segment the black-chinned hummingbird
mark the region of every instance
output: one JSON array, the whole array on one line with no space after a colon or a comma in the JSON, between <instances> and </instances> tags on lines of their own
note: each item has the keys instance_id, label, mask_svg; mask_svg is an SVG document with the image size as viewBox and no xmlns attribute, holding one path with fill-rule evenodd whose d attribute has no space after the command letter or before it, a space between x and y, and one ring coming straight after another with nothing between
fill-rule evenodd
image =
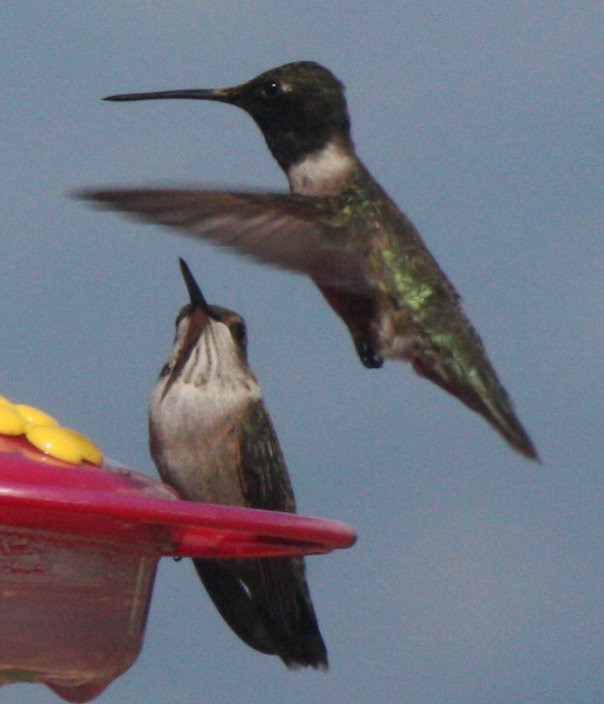
<instances>
[{"instance_id":1,"label":"black-chinned hummingbird","mask_svg":"<svg viewBox=\"0 0 604 704\"><path fill-rule=\"evenodd\" d=\"M152 392L149 419L151 453L163 480L188 500L289 512L296 511L293 491L279 443L262 397L260 387L247 361L245 321L237 313L208 303L183 259L179 261L190 299L177 316L175 337L169 360L162 370ZM327 653L318 625L305 576L304 560L300 557L237 559L193 559L195 568L219 612L233 630L245 643L261 652L278 655L288 667L308 666L327 668Z\"/></svg>"},{"instance_id":2,"label":"black-chinned hummingbird","mask_svg":"<svg viewBox=\"0 0 604 704\"><path fill-rule=\"evenodd\" d=\"M516 450L529 458L537 458L536 449L515 414L511 402L487 356L483 343L462 309L459 296L423 242L417 230L374 179L355 153L343 85L330 71L313 62L296 62L272 69L243 84L229 88L112 95L105 100L191 99L217 101L234 105L246 111L257 122L274 157L287 176L292 194L271 193L141 189L89 191L81 194L111 209L129 212L145 220L174 227L187 234L233 248L260 261L309 275L349 329L361 360L366 367L381 367L384 357L410 360L417 373L436 383L485 418Z\"/></svg>"}]
</instances>

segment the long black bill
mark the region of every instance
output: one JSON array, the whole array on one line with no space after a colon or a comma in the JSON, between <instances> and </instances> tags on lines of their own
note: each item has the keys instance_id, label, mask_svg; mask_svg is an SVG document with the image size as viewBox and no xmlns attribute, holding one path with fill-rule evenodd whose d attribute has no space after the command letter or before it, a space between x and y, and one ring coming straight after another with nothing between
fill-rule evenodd
<instances>
[{"instance_id":1,"label":"long black bill","mask_svg":"<svg viewBox=\"0 0 604 704\"><path fill-rule=\"evenodd\" d=\"M195 308L200 308L206 312L209 316L209 307L202 293L187 264L184 259L179 258L179 262L183 278L185 282L189 295L191 305Z\"/></svg>"},{"instance_id":2,"label":"long black bill","mask_svg":"<svg viewBox=\"0 0 604 704\"><path fill-rule=\"evenodd\" d=\"M174 99L187 99L206 100L224 102L230 102L229 97L230 93L229 89L191 89L189 90L181 90L141 93L119 94L106 97L102 100L111 101L126 101L149 100Z\"/></svg>"}]
</instances>

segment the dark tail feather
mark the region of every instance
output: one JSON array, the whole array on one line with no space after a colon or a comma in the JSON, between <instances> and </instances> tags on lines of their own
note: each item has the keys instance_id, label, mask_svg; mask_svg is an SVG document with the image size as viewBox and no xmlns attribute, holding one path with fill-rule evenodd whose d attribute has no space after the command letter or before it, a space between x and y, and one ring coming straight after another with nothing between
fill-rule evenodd
<instances>
[{"instance_id":1,"label":"dark tail feather","mask_svg":"<svg viewBox=\"0 0 604 704\"><path fill-rule=\"evenodd\" d=\"M262 558L264 559L221 560L193 559L194 565L201 580L222 617L233 631L249 646L263 653L278 655L289 668L308 666L316 668L327 668L327 652L321 636L304 575L303 561L298 558Z\"/></svg>"},{"instance_id":2,"label":"dark tail feather","mask_svg":"<svg viewBox=\"0 0 604 704\"><path fill-rule=\"evenodd\" d=\"M441 359L430 365L428 357L413 357L412 362L417 373L435 383L453 395L473 410L482 415L501 436L517 451L529 459L538 460L537 451L529 436L517 418L507 393L498 380L494 370L485 358L481 365L489 364L486 373L479 373L475 367L470 374L465 374L455 365L444 365Z\"/></svg>"},{"instance_id":3,"label":"dark tail feather","mask_svg":"<svg viewBox=\"0 0 604 704\"><path fill-rule=\"evenodd\" d=\"M202 582L218 611L234 632L250 647L266 654L276 654L271 638L263 622L258 617L252 601L236 574L231 570L223 566L223 561L215 560L193 559L193 563Z\"/></svg>"}]
</instances>

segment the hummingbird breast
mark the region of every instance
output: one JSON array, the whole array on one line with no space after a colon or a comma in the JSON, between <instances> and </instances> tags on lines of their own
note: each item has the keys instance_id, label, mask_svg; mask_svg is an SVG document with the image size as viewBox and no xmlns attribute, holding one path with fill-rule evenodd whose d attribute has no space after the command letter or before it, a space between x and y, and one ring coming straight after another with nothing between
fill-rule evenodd
<instances>
[{"instance_id":1,"label":"hummingbird breast","mask_svg":"<svg viewBox=\"0 0 604 704\"><path fill-rule=\"evenodd\" d=\"M260 396L258 386L225 383L215 379L201 386L183 382L175 382L163 398L161 378L152 394L150 417L151 452L158 467L163 480L172 485L185 499L233 505L244 505L244 497L239 480L239 431L241 420L249 403L255 402Z\"/></svg>"}]
</instances>

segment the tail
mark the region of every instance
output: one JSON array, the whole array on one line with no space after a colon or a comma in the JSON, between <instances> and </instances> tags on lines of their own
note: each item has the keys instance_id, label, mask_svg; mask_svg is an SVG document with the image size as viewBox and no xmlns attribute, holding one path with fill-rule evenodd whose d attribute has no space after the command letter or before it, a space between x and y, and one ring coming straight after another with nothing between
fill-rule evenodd
<instances>
[{"instance_id":1,"label":"tail","mask_svg":"<svg viewBox=\"0 0 604 704\"><path fill-rule=\"evenodd\" d=\"M231 629L249 646L263 653L278 655L288 668L309 667L326 669L328 665L326 649L319 628L305 577L303 558L263 558L259 559L235 559L223 560L193 559L194 565L201 580L219 612Z\"/></svg>"},{"instance_id":2,"label":"tail","mask_svg":"<svg viewBox=\"0 0 604 704\"><path fill-rule=\"evenodd\" d=\"M529 459L539 460L537 451L528 434L516 416L511 400L499 380L493 367L488 359L482 341L466 318L462 327L449 334L440 335L440 344L436 344L433 335L429 344L416 349L408 356L414 368L419 375L429 379L453 395L473 410L482 415L501 436L517 451Z\"/></svg>"}]
</instances>

